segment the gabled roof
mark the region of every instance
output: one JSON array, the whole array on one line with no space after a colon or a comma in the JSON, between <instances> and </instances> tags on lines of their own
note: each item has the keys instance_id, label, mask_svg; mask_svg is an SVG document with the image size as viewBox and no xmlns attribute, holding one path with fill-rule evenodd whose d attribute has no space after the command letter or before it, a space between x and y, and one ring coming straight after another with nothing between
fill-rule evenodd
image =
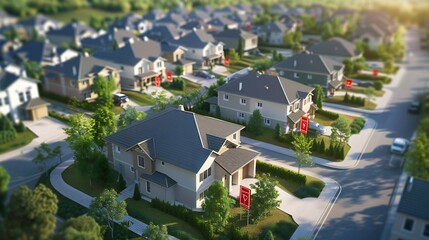
<instances>
[{"instance_id":1,"label":"gabled roof","mask_svg":"<svg viewBox=\"0 0 429 240\"><path fill-rule=\"evenodd\" d=\"M263 74L261 75L255 72L250 72L246 75L241 75L216 89L219 92L224 92L247 97L288 105L296 100L296 99L305 97L312 92L314 88L302 84L282 77ZM241 84L241 90L239 89Z\"/></svg>"},{"instance_id":2,"label":"gabled roof","mask_svg":"<svg viewBox=\"0 0 429 240\"><path fill-rule=\"evenodd\" d=\"M185 19L180 15L175 13L171 13L156 21L156 23L163 23L172 24L176 26L177 27L179 27L185 24L186 23Z\"/></svg>"},{"instance_id":3,"label":"gabled roof","mask_svg":"<svg viewBox=\"0 0 429 240\"><path fill-rule=\"evenodd\" d=\"M91 74L95 74L99 72L110 65L104 61L95 58L91 56L86 56L80 55L70 59L66 61L61 64L59 64L52 66L45 66L44 68L46 71L60 73L66 77L70 79L79 80L87 77Z\"/></svg>"},{"instance_id":4,"label":"gabled roof","mask_svg":"<svg viewBox=\"0 0 429 240\"><path fill-rule=\"evenodd\" d=\"M170 108L159 113L148 117L137 123L104 138L105 141L110 142L126 149L130 149L136 145L148 139L153 139L154 145L154 150L156 153L156 159L158 159L193 172L197 173L213 151L208 148L207 139L207 135L212 135L220 138L224 138L243 128L243 126L226 122L212 118L195 114L194 113Z\"/></svg>"},{"instance_id":5,"label":"gabled roof","mask_svg":"<svg viewBox=\"0 0 429 240\"><path fill-rule=\"evenodd\" d=\"M250 150L239 148L231 148L225 152L221 155L215 158L215 162L217 163L226 171L231 175L236 171L251 161L259 155L259 153Z\"/></svg>"},{"instance_id":6,"label":"gabled roof","mask_svg":"<svg viewBox=\"0 0 429 240\"><path fill-rule=\"evenodd\" d=\"M343 66L343 64L329 57L305 52L303 52L298 54L294 55L283 61L275 65L274 68L278 69L293 70L304 72L320 73L325 74L329 74L335 71L339 71Z\"/></svg>"},{"instance_id":7,"label":"gabled roof","mask_svg":"<svg viewBox=\"0 0 429 240\"><path fill-rule=\"evenodd\" d=\"M192 21L189 21L185 24L182 26L181 25L181 29L187 30L202 29L206 27L206 24L204 22L195 20L190 20Z\"/></svg>"},{"instance_id":8,"label":"gabled roof","mask_svg":"<svg viewBox=\"0 0 429 240\"><path fill-rule=\"evenodd\" d=\"M161 49L162 53L171 53L175 51L180 48L186 51L187 49L181 46L172 44L168 42L163 41L163 42L159 43L161 44Z\"/></svg>"},{"instance_id":9,"label":"gabled roof","mask_svg":"<svg viewBox=\"0 0 429 240\"><path fill-rule=\"evenodd\" d=\"M243 39L247 39L256 37L258 36L252 33L239 29L226 29L224 30L219 32L212 35L216 38L232 38L236 39L240 38Z\"/></svg>"},{"instance_id":10,"label":"gabled roof","mask_svg":"<svg viewBox=\"0 0 429 240\"><path fill-rule=\"evenodd\" d=\"M402 213L416 217L424 220L429 222L429 193L428 195L429 189L429 182L421 179L415 178L411 178L409 177L402 193L402 196L397 211Z\"/></svg>"},{"instance_id":11,"label":"gabled roof","mask_svg":"<svg viewBox=\"0 0 429 240\"><path fill-rule=\"evenodd\" d=\"M187 20L194 20L206 22L210 20L211 18L209 14L210 13L208 13L198 9L193 11L187 15Z\"/></svg>"},{"instance_id":12,"label":"gabled roof","mask_svg":"<svg viewBox=\"0 0 429 240\"><path fill-rule=\"evenodd\" d=\"M227 18L234 22L239 23L251 23L252 21L252 17L249 15L236 14L232 14L232 15L227 16Z\"/></svg>"},{"instance_id":13,"label":"gabled roof","mask_svg":"<svg viewBox=\"0 0 429 240\"><path fill-rule=\"evenodd\" d=\"M143 16L144 19L152 21L156 21L164 17L165 15L165 13L161 11L163 10L157 9L152 9Z\"/></svg>"},{"instance_id":14,"label":"gabled roof","mask_svg":"<svg viewBox=\"0 0 429 240\"><path fill-rule=\"evenodd\" d=\"M178 39L182 36L184 36L185 32L176 27L172 24L165 24L167 25L162 25L153 27L153 28L141 35L142 36L146 36L152 39L157 39L167 41Z\"/></svg>"},{"instance_id":15,"label":"gabled roof","mask_svg":"<svg viewBox=\"0 0 429 240\"><path fill-rule=\"evenodd\" d=\"M335 37L328 40L311 46L307 48L310 51L314 53L322 55L335 56L349 58L357 56L361 54L361 52L357 50L355 44L348 41L342 38L336 37Z\"/></svg>"},{"instance_id":16,"label":"gabled roof","mask_svg":"<svg viewBox=\"0 0 429 240\"><path fill-rule=\"evenodd\" d=\"M367 25L359 25L355 30L353 34L355 36L362 36L363 34L367 34L371 35L375 37L384 37L385 33L385 31L384 31L376 25L374 24L371 24Z\"/></svg>"},{"instance_id":17,"label":"gabled roof","mask_svg":"<svg viewBox=\"0 0 429 240\"><path fill-rule=\"evenodd\" d=\"M201 48L205 47L208 43L216 44L218 43L213 36L207 33L206 31L202 30L196 30L189 33L175 42L176 43L182 45L186 47Z\"/></svg>"},{"instance_id":18,"label":"gabled roof","mask_svg":"<svg viewBox=\"0 0 429 240\"><path fill-rule=\"evenodd\" d=\"M177 182L168 176L164 174L157 171L156 171L152 174L147 174L143 173L141 176L142 178L154 183L155 183L163 187L168 188L177 184Z\"/></svg>"},{"instance_id":19,"label":"gabled roof","mask_svg":"<svg viewBox=\"0 0 429 240\"><path fill-rule=\"evenodd\" d=\"M214 9L212 6L206 4L204 5L198 6L197 9L205 12L211 15L213 13Z\"/></svg>"},{"instance_id":20,"label":"gabled roof","mask_svg":"<svg viewBox=\"0 0 429 240\"><path fill-rule=\"evenodd\" d=\"M103 46L112 48L115 40L118 44L126 43L131 39L135 39L133 40L136 41L141 40L137 37L136 37L132 31L123 29L111 29L106 33L96 38L85 38L81 40L81 43L83 47L89 47L96 46L103 47Z\"/></svg>"},{"instance_id":21,"label":"gabled roof","mask_svg":"<svg viewBox=\"0 0 429 240\"><path fill-rule=\"evenodd\" d=\"M44 99L38 98L32 98L26 103L25 108L27 110L29 110L41 107L41 106L45 106L50 105L50 103L43 100Z\"/></svg>"},{"instance_id":22,"label":"gabled roof","mask_svg":"<svg viewBox=\"0 0 429 240\"><path fill-rule=\"evenodd\" d=\"M247 5L243 3L238 3L234 5L234 9L235 8L239 10L247 12L247 13L252 11L250 6Z\"/></svg>"},{"instance_id":23,"label":"gabled roof","mask_svg":"<svg viewBox=\"0 0 429 240\"><path fill-rule=\"evenodd\" d=\"M0 90L4 91L5 90L17 80L20 78L20 77L14 74L5 71L1 71L3 72L0 72Z\"/></svg>"},{"instance_id":24,"label":"gabled roof","mask_svg":"<svg viewBox=\"0 0 429 240\"><path fill-rule=\"evenodd\" d=\"M36 16L25 19L19 22L19 24L25 27L29 28L33 28L37 26L42 25L49 21L59 24L59 22L50 18L49 18L42 14L37 14Z\"/></svg>"},{"instance_id":25,"label":"gabled roof","mask_svg":"<svg viewBox=\"0 0 429 240\"><path fill-rule=\"evenodd\" d=\"M265 25L256 27L258 31L267 32L284 32L288 30L288 28L284 23L277 21L273 22L271 22Z\"/></svg>"},{"instance_id":26,"label":"gabled roof","mask_svg":"<svg viewBox=\"0 0 429 240\"><path fill-rule=\"evenodd\" d=\"M50 35L51 36L64 36L72 38L77 37L75 38L79 38L81 37L88 32L91 33L95 33L95 30L91 27L81 22L74 22L66 25L59 29L55 29L48 32L48 39Z\"/></svg>"},{"instance_id":27,"label":"gabled roof","mask_svg":"<svg viewBox=\"0 0 429 240\"><path fill-rule=\"evenodd\" d=\"M31 61L40 63L45 59L43 58L48 58L53 57L56 52L57 48L56 46L46 41L42 41L30 40L25 43L19 48L9 53L12 57L16 57L23 61Z\"/></svg>"},{"instance_id":28,"label":"gabled roof","mask_svg":"<svg viewBox=\"0 0 429 240\"><path fill-rule=\"evenodd\" d=\"M207 23L214 26L222 26L222 27L226 25L231 25L236 24L238 23L225 17L217 17L215 18L214 18Z\"/></svg>"},{"instance_id":29,"label":"gabled roof","mask_svg":"<svg viewBox=\"0 0 429 240\"><path fill-rule=\"evenodd\" d=\"M142 16L133 13L129 13L131 14L126 15L117 21L112 24L112 26L125 29L125 28L134 29L136 28L138 23L142 22L143 20Z\"/></svg>"}]
</instances>

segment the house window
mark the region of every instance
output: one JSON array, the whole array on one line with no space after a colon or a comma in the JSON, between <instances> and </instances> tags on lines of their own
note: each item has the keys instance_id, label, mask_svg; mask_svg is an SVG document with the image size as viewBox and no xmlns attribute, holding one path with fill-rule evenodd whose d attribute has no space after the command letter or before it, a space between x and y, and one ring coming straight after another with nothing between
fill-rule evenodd
<instances>
[{"instance_id":1,"label":"house window","mask_svg":"<svg viewBox=\"0 0 429 240\"><path fill-rule=\"evenodd\" d=\"M1 97L0 99L0 106L4 105L2 103Z\"/></svg>"},{"instance_id":2,"label":"house window","mask_svg":"<svg viewBox=\"0 0 429 240\"><path fill-rule=\"evenodd\" d=\"M238 112L237 115L239 119L244 119L245 118L245 114L241 112Z\"/></svg>"},{"instance_id":3,"label":"house window","mask_svg":"<svg viewBox=\"0 0 429 240\"><path fill-rule=\"evenodd\" d=\"M24 97L24 93L22 92L20 92L19 95L19 100L22 104L25 100Z\"/></svg>"},{"instance_id":4,"label":"house window","mask_svg":"<svg viewBox=\"0 0 429 240\"><path fill-rule=\"evenodd\" d=\"M130 171L134 173L135 171L134 167L132 166L130 166Z\"/></svg>"},{"instance_id":5,"label":"house window","mask_svg":"<svg viewBox=\"0 0 429 240\"><path fill-rule=\"evenodd\" d=\"M237 138L237 134L235 132L233 135L233 139L236 140Z\"/></svg>"},{"instance_id":6,"label":"house window","mask_svg":"<svg viewBox=\"0 0 429 240\"><path fill-rule=\"evenodd\" d=\"M70 86L73 87L75 86L75 84L73 80L70 80Z\"/></svg>"},{"instance_id":7,"label":"house window","mask_svg":"<svg viewBox=\"0 0 429 240\"><path fill-rule=\"evenodd\" d=\"M201 173L200 174L200 182L201 182L210 176L211 176L211 167L208 168L208 169Z\"/></svg>"},{"instance_id":8,"label":"house window","mask_svg":"<svg viewBox=\"0 0 429 240\"><path fill-rule=\"evenodd\" d=\"M6 97L5 96L4 101L6 105L9 104L9 99L10 98Z\"/></svg>"},{"instance_id":9,"label":"house window","mask_svg":"<svg viewBox=\"0 0 429 240\"><path fill-rule=\"evenodd\" d=\"M157 67L162 67L162 62L159 61L157 64Z\"/></svg>"},{"instance_id":10,"label":"house window","mask_svg":"<svg viewBox=\"0 0 429 240\"><path fill-rule=\"evenodd\" d=\"M279 71L279 75L283 76L284 75L284 71Z\"/></svg>"},{"instance_id":11,"label":"house window","mask_svg":"<svg viewBox=\"0 0 429 240\"><path fill-rule=\"evenodd\" d=\"M151 192L151 186L149 181L146 181L146 192L149 193Z\"/></svg>"},{"instance_id":12,"label":"house window","mask_svg":"<svg viewBox=\"0 0 429 240\"><path fill-rule=\"evenodd\" d=\"M161 165L164 166L165 166L165 162L163 161L161 161Z\"/></svg>"},{"instance_id":13,"label":"house window","mask_svg":"<svg viewBox=\"0 0 429 240\"><path fill-rule=\"evenodd\" d=\"M223 96L224 101L228 101L229 99L229 95L225 94Z\"/></svg>"},{"instance_id":14,"label":"house window","mask_svg":"<svg viewBox=\"0 0 429 240\"><path fill-rule=\"evenodd\" d=\"M222 46L218 46L218 51L222 51Z\"/></svg>"},{"instance_id":15,"label":"house window","mask_svg":"<svg viewBox=\"0 0 429 240\"><path fill-rule=\"evenodd\" d=\"M261 109L262 107L262 103L261 102L257 102L257 104L256 108L257 108Z\"/></svg>"},{"instance_id":16,"label":"house window","mask_svg":"<svg viewBox=\"0 0 429 240\"><path fill-rule=\"evenodd\" d=\"M299 73L294 73L294 77L297 78L299 78Z\"/></svg>"},{"instance_id":17,"label":"house window","mask_svg":"<svg viewBox=\"0 0 429 240\"><path fill-rule=\"evenodd\" d=\"M31 96L31 92L29 89L28 91L27 89L26 94L27 101L33 98Z\"/></svg>"},{"instance_id":18,"label":"house window","mask_svg":"<svg viewBox=\"0 0 429 240\"><path fill-rule=\"evenodd\" d=\"M296 104L295 102L295 107L293 108L298 109L299 109L300 105L300 103L298 102Z\"/></svg>"},{"instance_id":19,"label":"house window","mask_svg":"<svg viewBox=\"0 0 429 240\"><path fill-rule=\"evenodd\" d=\"M403 229L408 231L412 231L414 223L414 220L410 219L407 218L404 223Z\"/></svg>"},{"instance_id":20,"label":"house window","mask_svg":"<svg viewBox=\"0 0 429 240\"><path fill-rule=\"evenodd\" d=\"M240 98L240 104L242 105L246 105L246 99L242 98Z\"/></svg>"},{"instance_id":21,"label":"house window","mask_svg":"<svg viewBox=\"0 0 429 240\"><path fill-rule=\"evenodd\" d=\"M266 126L270 126L271 124L271 123L270 119L264 118L264 123Z\"/></svg>"},{"instance_id":22,"label":"house window","mask_svg":"<svg viewBox=\"0 0 429 240\"><path fill-rule=\"evenodd\" d=\"M423 236L428 237L429 237L429 224L426 224L423 230L423 234L422 232Z\"/></svg>"},{"instance_id":23,"label":"house window","mask_svg":"<svg viewBox=\"0 0 429 240\"><path fill-rule=\"evenodd\" d=\"M204 191L199 194L199 199L200 201L204 200L206 193L207 190Z\"/></svg>"},{"instance_id":24,"label":"house window","mask_svg":"<svg viewBox=\"0 0 429 240\"><path fill-rule=\"evenodd\" d=\"M312 75L308 74L308 79L312 79Z\"/></svg>"},{"instance_id":25,"label":"house window","mask_svg":"<svg viewBox=\"0 0 429 240\"><path fill-rule=\"evenodd\" d=\"M142 156L138 156L138 166L143 167L141 168L145 168L145 161L143 157Z\"/></svg>"},{"instance_id":26,"label":"house window","mask_svg":"<svg viewBox=\"0 0 429 240\"><path fill-rule=\"evenodd\" d=\"M115 149L117 153L120 153L121 152L120 147L116 145L116 149Z\"/></svg>"}]
</instances>

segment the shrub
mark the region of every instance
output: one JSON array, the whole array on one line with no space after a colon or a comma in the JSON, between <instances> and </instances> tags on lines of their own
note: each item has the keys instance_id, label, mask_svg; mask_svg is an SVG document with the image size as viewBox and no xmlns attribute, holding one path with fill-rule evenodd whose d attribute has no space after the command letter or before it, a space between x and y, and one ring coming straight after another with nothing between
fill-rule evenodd
<instances>
[{"instance_id":1,"label":"shrub","mask_svg":"<svg viewBox=\"0 0 429 240\"><path fill-rule=\"evenodd\" d=\"M360 132L364 126L365 124L365 120L362 118L356 118L350 125L351 129L351 133L354 134L356 134Z\"/></svg>"},{"instance_id":2,"label":"shrub","mask_svg":"<svg viewBox=\"0 0 429 240\"><path fill-rule=\"evenodd\" d=\"M126 187L126 183L124 179L122 174L120 174L119 177L117 187L117 192L119 193L125 189Z\"/></svg>"},{"instance_id":3,"label":"shrub","mask_svg":"<svg viewBox=\"0 0 429 240\"><path fill-rule=\"evenodd\" d=\"M378 80L374 82L374 85L373 85L376 90L381 90L383 86L383 82L379 80Z\"/></svg>"},{"instance_id":4,"label":"shrub","mask_svg":"<svg viewBox=\"0 0 429 240\"><path fill-rule=\"evenodd\" d=\"M21 120L15 127L16 131L20 133L24 132L26 128L25 127L25 126Z\"/></svg>"},{"instance_id":5,"label":"shrub","mask_svg":"<svg viewBox=\"0 0 429 240\"><path fill-rule=\"evenodd\" d=\"M297 183L301 184L305 184L307 179L305 175L302 175L284 168L280 167L270 164L259 161L258 160L256 166L259 171L264 172L270 173L273 176L288 179Z\"/></svg>"},{"instance_id":6,"label":"shrub","mask_svg":"<svg viewBox=\"0 0 429 240\"><path fill-rule=\"evenodd\" d=\"M67 124L71 121L70 120L68 116L58 113L54 111L50 111L48 114L49 116L54 118Z\"/></svg>"},{"instance_id":7,"label":"shrub","mask_svg":"<svg viewBox=\"0 0 429 240\"><path fill-rule=\"evenodd\" d=\"M321 109L317 109L319 110L316 110L316 114L319 114L328 118L332 120L336 120L339 116L339 114L325 110Z\"/></svg>"},{"instance_id":8,"label":"shrub","mask_svg":"<svg viewBox=\"0 0 429 240\"><path fill-rule=\"evenodd\" d=\"M138 184L135 184L134 192L133 195L133 199L137 201L140 200L141 200L141 194L139 190Z\"/></svg>"},{"instance_id":9,"label":"shrub","mask_svg":"<svg viewBox=\"0 0 429 240\"><path fill-rule=\"evenodd\" d=\"M0 144L1 144L14 140L16 137L16 132L11 130L4 130L0 131Z\"/></svg>"}]
</instances>

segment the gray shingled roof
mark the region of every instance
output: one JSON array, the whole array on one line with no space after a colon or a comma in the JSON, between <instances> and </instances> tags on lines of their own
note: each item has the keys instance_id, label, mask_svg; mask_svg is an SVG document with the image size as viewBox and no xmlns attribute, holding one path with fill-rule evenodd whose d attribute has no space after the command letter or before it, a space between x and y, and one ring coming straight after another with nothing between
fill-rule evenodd
<instances>
[{"instance_id":1,"label":"gray shingled roof","mask_svg":"<svg viewBox=\"0 0 429 240\"><path fill-rule=\"evenodd\" d=\"M400 202L397 211L406 214L422 219L429 222L429 193L428 195L429 189L429 182L427 181L416 178L413 179L412 183L410 183L409 178L404 188Z\"/></svg>"},{"instance_id":2,"label":"gray shingled roof","mask_svg":"<svg viewBox=\"0 0 429 240\"><path fill-rule=\"evenodd\" d=\"M209 14L207 12L200 10L197 9L193 11L187 16L187 20L194 20L206 22L210 20L211 18Z\"/></svg>"},{"instance_id":3,"label":"gray shingled roof","mask_svg":"<svg viewBox=\"0 0 429 240\"><path fill-rule=\"evenodd\" d=\"M247 39L255 37L257 37L258 36L252 33L239 29L226 29L224 30L214 34L213 36L216 38L220 37L221 38L230 38L239 39L237 38Z\"/></svg>"},{"instance_id":4,"label":"gray shingled roof","mask_svg":"<svg viewBox=\"0 0 429 240\"><path fill-rule=\"evenodd\" d=\"M203 30L195 30L197 31L193 31L176 41L174 43L182 45L186 47L201 48L205 47L208 43L216 44L218 43L214 38L214 37Z\"/></svg>"},{"instance_id":5,"label":"gray shingled roof","mask_svg":"<svg viewBox=\"0 0 429 240\"><path fill-rule=\"evenodd\" d=\"M124 28L128 27L130 29L136 29L138 23L142 22L143 20L142 16L138 15L134 13L130 13L130 14L124 16L120 19L112 24L112 26L120 28Z\"/></svg>"},{"instance_id":6,"label":"gray shingled roof","mask_svg":"<svg viewBox=\"0 0 429 240\"><path fill-rule=\"evenodd\" d=\"M358 37L364 34L369 34L375 37L383 37L385 33L381 28L374 24L371 24L367 25L359 25L354 32L353 35Z\"/></svg>"},{"instance_id":7,"label":"gray shingled roof","mask_svg":"<svg viewBox=\"0 0 429 240\"><path fill-rule=\"evenodd\" d=\"M214 18L207 23L208 24L215 26L219 26L224 27L226 25L230 25L238 23L234 21L225 17L217 17L215 18Z\"/></svg>"},{"instance_id":8,"label":"gray shingled roof","mask_svg":"<svg viewBox=\"0 0 429 240\"><path fill-rule=\"evenodd\" d=\"M303 72L307 72L327 74L331 73L334 71L339 71L343 66L343 64L333 59L325 56L303 52L302 53L294 55L287 59L275 65L274 68L278 69L293 70Z\"/></svg>"},{"instance_id":9,"label":"gray shingled roof","mask_svg":"<svg viewBox=\"0 0 429 240\"><path fill-rule=\"evenodd\" d=\"M40 98L34 98L27 102L27 103L25 107L26 110L29 110L42 106L50 105L51 104L47 102Z\"/></svg>"},{"instance_id":10,"label":"gray shingled roof","mask_svg":"<svg viewBox=\"0 0 429 240\"><path fill-rule=\"evenodd\" d=\"M178 109L168 109L160 113L150 116L135 124L121 130L105 138L104 140L128 149L132 148L136 145L144 141L152 138L154 144L153 148L157 159L194 172L198 172L212 152L208 147L207 140L207 134L223 138L230 135L234 132L241 130L243 127L239 125L226 122L216 119L195 114L191 112L176 110Z\"/></svg>"},{"instance_id":11,"label":"gray shingled roof","mask_svg":"<svg viewBox=\"0 0 429 240\"><path fill-rule=\"evenodd\" d=\"M250 72L246 75L240 76L232 80L216 89L219 92L224 92L242 96L274 102L288 105L297 99L306 96L312 92L314 88L302 84L282 77L267 75L266 74L260 75L254 72ZM240 82L242 86L241 91L239 88Z\"/></svg>"},{"instance_id":12,"label":"gray shingled roof","mask_svg":"<svg viewBox=\"0 0 429 240\"><path fill-rule=\"evenodd\" d=\"M55 29L50 31L47 33L49 39L49 36L64 36L72 38L73 37L79 38L83 35L88 32L93 33L95 33L95 30L91 27L81 22L72 22L74 23L70 23L59 29Z\"/></svg>"},{"instance_id":13,"label":"gray shingled roof","mask_svg":"<svg viewBox=\"0 0 429 240\"><path fill-rule=\"evenodd\" d=\"M170 177L164 174L157 171L156 171L152 174L146 174L144 172L141 176L142 178L154 183L155 183L163 187L168 188L178 183Z\"/></svg>"},{"instance_id":14,"label":"gray shingled roof","mask_svg":"<svg viewBox=\"0 0 429 240\"><path fill-rule=\"evenodd\" d=\"M185 24L186 22L184 18L180 15L175 13L171 13L160 19L155 22L160 23L169 23L175 25L177 27L179 27Z\"/></svg>"},{"instance_id":15,"label":"gray shingled roof","mask_svg":"<svg viewBox=\"0 0 429 240\"><path fill-rule=\"evenodd\" d=\"M16 75L8 72L2 71L4 72L0 72L0 90L4 91L5 90L18 79L19 79L19 76Z\"/></svg>"},{"instance_id":16,"label":"gray shingled roof","mask_svg":"<svg viewBox=\"0 0 429 240\"><path fill-rule=\"evenodd\" d=\"M207 137L207 142L208 148L214 151L218 152L220 149L224 144L226 140L224 138L220 138L212 135L207 134L206 139Z\"/></svg>"},{"instance_id":17,"label":"gray shingled roof","mask_svg":"<svg viewBox=\"0 0 429 240\"><path fill-rule=\"evenodd\" d=\"M298 111L290 113L288 116L288 117L291 121L295 123L299 122L301 118L301 117L306 113L301 110L298 110Z\"/></svg>"},{"instance_id":18,"label":"gray shingled roof","mask_svg":"<svg viewBox=\"0 0 429 240\"><path fill-rule=\"evenodd\" d=\"M83 47L87 47L92 48L92 46L104 47L113 48L114 41L115 41L119 44L125 43L129 42L129 39L134 39L134 41L136 41L141 40L135 36L133 32L129 30L119 29L112 29L106 33L96 38L85 38L81 40L81 43Z\"/></svg>"},{"instance_id":19,"label":"gray shingled roof","mask_svg":"<svg viewBox=\"0 0 429 240\"><path fill-rule=\"evenodd\" d=\"M157 9L153 9L151 10L144 15L143 18L147 20L154 21L158 20L164 17L165 15L165 13L161 11L163 10Z\"/></svg>"},{"instance_id":20,"label":"gray shingled roof","mask_svg":"<svg viewBox=\"0 0 429 240\"><path fill-rule=\"evenodd\" d=\"M182 36L187 32L183 31L176 27L172 24L165 24L167 25L156 26L142 34L141 37L147 36L148 37L152 39L167 41L169 41L180 38Z\"/></svg>"},{"instance_id":21,"label":"gray shingled roof","mask_svg":"<svg viewBox=\"0 0 429 240\"><path fill-rule=\"evenodd\" d=\"M31 40L21 45L23 46L14 51L10 52L10 55L13 56L17 57L21 60L24 61L31 61L38 62L38 63L42 62L44 58L50 58L53 56L55 49L56 51L56 46L50 43L42 41Z\"/></svg>"},{"instance_id":22,"label":"gray shingled roof","mask_svg":"<svg viewBox=\"0 0 429 240\"><path fill-rule=\"evenodd\" d=\"M352 43L342 38L336 37L335 37L328 40L311 46L307 48L310 51L314 53L322 55L335 56L349 58L357 56L361 54L361 52L356 49L355 44Z\"/></svg>"},{"instance_id":23,"label":"gray shingled roof","mask_svg":"<svg viewBox=\"0 0 429 240\"><path fill-rule=\"evenodd\" d=\"M217 106L218 102L218 98L215 96L213 97L211 97L205 100L205 102L209 103L210 104L216 104Z\"/></svg>"},{"instance_id":24,"label":"gray shingled roof","mask_svg":"<svg viewBox=\"0 0 429 240\"><path fill-rule=\"evenodd\" d=\"M284 32L288 30L288 28L284 23L277 21L275 22L271 22L265 25L256 27L257 31L266 32Z\"/></svg>"},{"instance_id":25,"label":"gray shingled roof","mask_svg":"<svg viewBox=\"0 0 429 240\"><path fill-rule=\"evenodd\" d=\"M228 150L221 155L215 158L215 162L219 164L222 168L230 174L232 174L239 169L251 161L259 155L259 153L250 150L239 148L233 148Z\"/></svg>"}]
</instances>

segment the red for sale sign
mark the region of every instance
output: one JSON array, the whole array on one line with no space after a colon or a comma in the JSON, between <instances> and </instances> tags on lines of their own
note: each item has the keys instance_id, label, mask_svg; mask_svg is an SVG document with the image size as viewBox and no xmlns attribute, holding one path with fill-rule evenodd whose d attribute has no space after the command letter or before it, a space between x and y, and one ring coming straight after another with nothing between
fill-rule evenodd
<instances>
[{"instance_id":1,"label":"red for sale sign","mask_svg":"<svg viewBox=\"0 0 429 240\"><path fill-rule=\"evenodd\" d=\"M352 80L351 79L347 79L345 82L345 88L347 89L351 89L352 87Z\"/></svg>"},{"instance_id":2,"label":"red for sale sign","mask_svg":"<svg viewBox=\"0 0 429 240\"><path fill-rule=\"evenodd\" d=\"M303 116L301 117L300 126L300 131L305 134L308 132L309 119L307 117Z\"/></svg>"},{"instance_id":3,"label":"red for sale sign","mask_svg":"<svg viewBox=\"0 0 429 240\"><path fill-rule=\"evenodd\" d=\"M229 66L230 62L230 60L228 57L224 59L224 64L225 66Z\"/></svg>"},{"instance_id":4,"label":"red for sale sign","mask_svg":"<svg viewBox=\"0 0 429 240\"><path fill-rule=\"evenodd\" d=\"M171 82L173 78L172 77L172 73L171 72L167 72L167 81Z\"/></svg>"},{"instance_id":5,"label":"red for sale sign","mask_svg":"<svg viewBox=\"0 0 429 240\"><path fill-rule=\"evenodd\" d=\"M248 188L243 186L240 186L239 200L240 204L243 208L250 209L251 201L251 189Z\"/></svg>"},{"instance_id":6,"label":"red for sale sign","mask_svg":"<svg viewBox=\"0 0 429 240\"><path fill-rule=\"evenodd\" d=\"M376 77L378 76L379 70L377 69L373 69L373 76Z\"/></svg>"},{"instance_id":7,"label":"red for sale sign","mask_svg":"<svg viewBox=\"0 0 429 240\"><path fill-rule=\"evenodd\" d=\"M161 81L159 76L156 76L155 79L155 84L158 88L160 85Z\"/></svg>"}]
</instances>

